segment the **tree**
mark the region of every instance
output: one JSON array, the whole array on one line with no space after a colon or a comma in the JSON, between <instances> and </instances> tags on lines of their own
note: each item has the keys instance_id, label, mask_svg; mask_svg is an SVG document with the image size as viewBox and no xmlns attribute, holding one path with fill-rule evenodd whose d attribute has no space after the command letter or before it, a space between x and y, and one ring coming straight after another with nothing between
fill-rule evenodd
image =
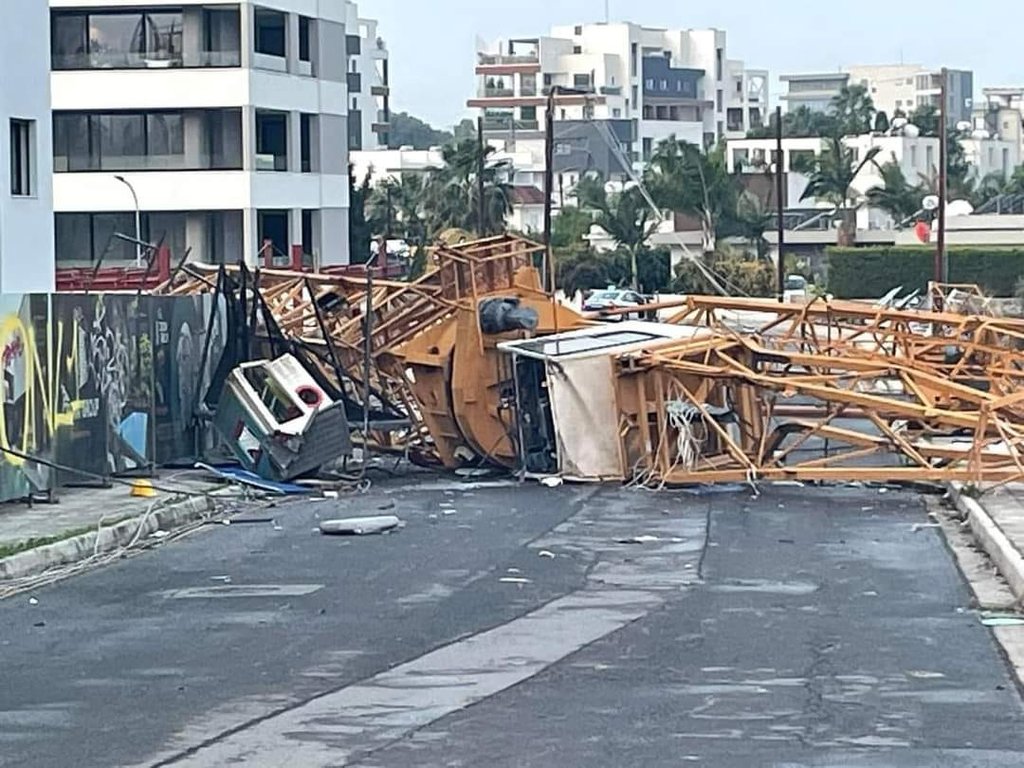
<instances>
[{"instance_id":1,"label":"tree","mask_svg":"<svg viewBox=\"0 0 1024 768\"><path fill-rule=\"evenodd\" d=\"M477 137L477 125L476 121L468 118L464 118L454 127L454 138L455 142Z\"/></svg>"},{"instance_id":2,"label":"tree","mask_svg":"<svg viewBox=\"0 0 1024 768\"><path fill-rule=\"evenodd\" d=\"M653 156L647 174L647 184L656 203L663 208L692 215L700 220L702 235L702 251L707 256L715 252L720 227L725 216L735 212L739 191L738 179L728 172L724 144L704 154L696 145L671 138L660 143Z\"/></svg>"},{"instance_id":3,"label":"tree","mask_svg":"<svg viewBox=\"0 0 1024 768\"><path fill-rule=\"evenodd\" d=\"M366 218L366 207L371 191L369 173L361 182L357 183L351 165L349 171L350 195L349 220L349 251L351 263L365 263L370 255L370 241L373 233L371 227Z\"/></svg>"},{"instance_id":4,"label":"tree","mask_svg":"<svg viewBox=\"0 0 1024 768\"><path fill-rule=\"evenodd\" d=\"M863 169L870 164L876 164L875 159L881 151L881 147L872 147L858 163L855 159L854 149L843 146L840 136L833 136L827 140L827 147L815 160L814 169L809 178L808 183L801 197L801 201L813 198L826 201L834 205L841 213L841 222L837 240L840 246L851 245L856 235L855 213L859 203L852 185Z\"/></svg>"},{"instance_id":5,"label":"tree","mask_svg":"<svg viewBox=\"0 0 1024 768\"><path fill-rule=\"evenodd\" d=\"M923 104L908 114L908 121L919 129L921 136L937 137L939 134L939 110L934 105L928 104Z\"/></svg>"},{"instance_id":6,"label":"tree","mask_svg":"<svg viewBox=\"0 0 1024 768\"><path fill-rule=\"evenodd\" d=\"M834 134L836 130L836 121L833 115L825 112L812 110L806 106L801 106L783 115L782 131L784 138L801 138L825 136ZM747 133L748 138L774 138L776 133L774 114L768 125L753 129Z\"/></svg>"},{"instance_id":7,"label":"tree","mask_svg":"<svg viewBox=\"0 0 1024 768\"><path fill-rule=\"evenodd\" d=\"M913 185L907 180L899 164L891 161L880 168L882 184L873 187L867 191L865 196L869 205L884 210L892 216L898 226L915 216L920 211L923 198L928 192L921 184Z\"/></svg>"},{"instance_id":8,"label":"tree","mask_svg":"<svg viewBox=\"0 0 1024 768\"><path fill-rule=\"evenodd\" d=\"M496 234L504 231L506 218L511 209L510 188L504 178L507 169L504 165L487 160L496 151L490 145L483 148L484 221L483 232L480 232L477 203L479 194L477 179L481 149L475 139L467 139L447 146L442 150L443 166L429 174L424 196L430 211L428 218L432 231L438 232L448 228L458 228L484 235Z\"/></svg>"},{"instance_id":9,"label":"tree","mask_svg":"<svg viewBox=\"0 0 1024 768\"><path fill-rule=\"evenodd\" d=\"M870 132L872 128L876 111L872 99L865 86L857 84L853 85L843 86L839 94L832 99L829 108L830 114L834 117L838 131L840 135L859 135Z\"/></svg>"},{"instance_id":10,"label":"tree","mask_svg":"<svg viewBox=\"0 0 1024 768\"><path fill-rule=\"evenodd\" d=\"M390 148L394 149L404 146L411 146L415 149L424 150L434 146L443 146L453 141L453 136L450 132L434 128L425 122L405 112L396 112L391 114L388 138Z\"/></svg>"},{"instance_id":11,"label":"tree","mask_svg":"<svg viewBox=\"0 0 1024 768\"><path fill-rule=\"evenodd\" d=\"M594 220L628 256L630 283L634 289L640 289L638 260L641 252L645 249L650 238L657 229L658 223L639 187L628 187L621 192L609 194L603 181L595 176L587 176L580 179L575 191L580 207L594 211Z\"/></svg>"}]
</instances>

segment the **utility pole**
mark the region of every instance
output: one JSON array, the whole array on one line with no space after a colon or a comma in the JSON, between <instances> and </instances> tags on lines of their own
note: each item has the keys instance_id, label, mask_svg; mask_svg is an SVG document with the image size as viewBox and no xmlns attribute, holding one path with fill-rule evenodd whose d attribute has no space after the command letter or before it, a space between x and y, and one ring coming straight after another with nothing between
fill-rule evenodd
<instances>
[{"instance_id":1,"label":"utility pole","mask_svg":"<svg viewBox=\"0 0 1024 768\"><path fill-rule=\"evenodd\" d=\"M478 234L482 239L485 235L485 215L484 182L485 159L484 152L484 119L482 115L477 119L477 139L478 147L477 170L477 182L478 208L477 212L478 220Z\"/></svg>"},{"instance_id":2,"label":"utility pole","mask_svg":"<svg viewBox=\"0 0 1024 768\"><path fill-rule=\"evenodd\" d=\"M782 113L782 106L777 106L775 115L776 127L776 145L775 178L778 217L777 218L777 241L778 245L777 266L777 298L780 303L784 302L785 288L784 244L785 236L784 209L784 167Z\"/></svg>"},{"instance_id":3,"label":"utility pole","mask_svg":"<svg viewBox=\"0 0 1024 768\"><path fill-rule=\"evenodd\" d=\"M948 282L946 258L946 216L948 173L948 154L947 150L949 110L948 106L948 71L944 66L941 71L941 83L940 94L941 108L939 128L939 137L940 141L939 156L938 223L937 244L934 260L934 279L936 283L943 283ZM941 306L935 309L942 310Z\"/></svg>"},{"instance_id":4,"label":"utility pole","mask_svg":"<svg viewBox=\"0 0 1024 768\"><path fill-rule=\"evenodd\" d=\"M544 211L543 218L545 253L544 255L545 267L543 278L549 290L554 291L554 268L551 241L552 215L553 179L555 94L558 86L552 86L548 92L545 116L545 152Z\"/></svg>"}]
</instances>

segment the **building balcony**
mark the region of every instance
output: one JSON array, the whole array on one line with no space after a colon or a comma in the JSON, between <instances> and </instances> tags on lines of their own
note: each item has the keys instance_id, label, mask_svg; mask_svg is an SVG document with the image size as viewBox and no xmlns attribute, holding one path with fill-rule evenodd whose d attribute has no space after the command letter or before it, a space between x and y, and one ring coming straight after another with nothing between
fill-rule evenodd
<instances>
[{"instance_id":1,"label":"building balcony","mask_svg":"<svg viewBox=\"0 0 1024 768\"><path fill-rule=\"evenodd\" d=\"M510 98L516 96L514 89L509 87L495 87L486 87L478 91L478 97L483 98Z\"/></svg>"},{"instance_id":2,"label":"building balcony","mask_svg":"<svg viewBox=\"0 0 1024 768\"><path fill-rule=\"evenodd\" d=\"M540 124L538 120L529 120L515 119L504 117L493 116L491 117L484 117L483 126L485 131L490 132L499 132L522 131L524 132L540 130Z\"/></svg>"},{"instance_id":3,"label":"building balcony","mask_svg":"<svg viewBox=\"0 0 1024 768\"><path fill-rule=\"evenodd\" d=\"M599 88L599 92L604 95L608 95L617 96L622 94L622 86L616 85L604 85Z\"/></svg>"},{"instance_id":4,"label":"building balcony","mask_svg":"<svg viewBox=\"0 0 1024 768\"><path fill-rule=\"evenodd\" d=\"M520 74L539 73L541 69L539 55L536 53L511 55L478 53L478 62L476 68L476 74Z\"/></svg>"}]
</instances>

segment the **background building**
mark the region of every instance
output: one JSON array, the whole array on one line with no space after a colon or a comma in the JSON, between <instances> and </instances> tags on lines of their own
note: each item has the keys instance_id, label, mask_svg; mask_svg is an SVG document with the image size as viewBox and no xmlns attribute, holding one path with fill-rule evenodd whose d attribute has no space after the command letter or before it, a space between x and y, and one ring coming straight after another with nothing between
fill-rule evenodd
<instances>
[{"instance_id":1,"label":"background building","mask_svg":"<svg viewBox=\"0 0 1024 768\"><path fill-rule=\"evenodd\" d=\"M877 110L885 112L890 118L899 112L907 114L924 105L930 105L939 108L941 104L941 70L928 69L919 65L864 65L852 66L838 72L807 74L783 75L779 78L787 90L781 97L791 111L804 105L814 111L825 111L834 97L847 85L861 85L866 88ZM969 71L947 69L950 125L971 119L973 107L973 73Z\"/></svg>"},{"instance_id":2,"label":"background building","mask_svg":"<svg viewBox=\"0 0 1024 768\"><path fill-rule=\"evenodd\" d=\"M671 135L704 146L731 135L738 136L763 123L767 107L767 71L747 71L741 61L728 59L725 32L718 30L672 30L648 28L628 23L615 23L553 27L550 36L502 40L478 46L476 72L479 78L477 94L466 103L481 112L489 138L517 139L542 130L548 89L561 85L578 93L557 95L555 120L632 121L636 127L626 149L636 163L649 158L657 143Z\"/></svg>"},{"instance_id":3,"label":"background building","mask_svg":"<svg viewBox=\"0 0 1024 768\"><path fill-rule=\"evenodd\" d=\"M0 92L0 189L0 293L51 291L54 287L54 248L52 194L52 168L49 72L48 15L45 5L35 0L7 0L3 8L16 23L9 23L0 28L0 73L4 74Z\"/></svg>"},{"instance_id":4,"label":"background building","mask_svg":"<svg viewBox=\"0 0 1024 768\"><path fill-rule=\"evenodd\" d=\"M359 18L356 4L348 1L346 20L346 43L349 60L348 65L347 83L349 95L349 149L354 151L369 150L388 146L390 114L389 59L386 43L378 34L376 20Z\"/></svg>"},{"instance_id":5,"label":"background building","mask_svg":"<svg viewBox=\"0 0 1024 768\"><path fill-rule=\"evenodd\" d=\"M254 263L270 253L283 260L299 249L320 264L348 262L348 167L350 42L353 4L275 0L273 8L250 2L166 6L155 2L88 5L81 0L51 0L54 191L57 260L60 265L133 260L136 246L113 237L115 232L134 234L135 198L142 213L142 239L169 245L175 258L188 251L193 261ZM319 16L303 15L318 4L322 9Z\"/></svg>"}]
</instances>

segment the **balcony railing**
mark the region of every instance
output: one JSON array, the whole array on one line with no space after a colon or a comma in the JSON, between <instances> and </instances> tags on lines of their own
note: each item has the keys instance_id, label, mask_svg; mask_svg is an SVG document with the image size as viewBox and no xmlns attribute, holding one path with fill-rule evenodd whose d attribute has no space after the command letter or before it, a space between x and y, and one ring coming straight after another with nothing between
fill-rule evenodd
<instances>
[{"instance_id":1,"label":"balcony railing","mask_svg":"<svg viewBox=\"0 0 1024 768\"><path fill-rule=\"evenodd\" d=\"M526 120L498 117L484 117L484 131L536 131L540 129L539 120Z\"/></svg>"},{"instance_id":2,"label":"balcony railing","mask_svg":"<svg viewBox=\"0 0 1024 768\"><path fill-rule=\"evenodd\" d=\"M484 66L509 65L539 64L539 56L537 53L513 55L478 53L478 64Z\"/></svg>"},{"instance_id":3,"label":"balcony railing","mask_svg":"<svg viewBox=\"0 0 1024 768\"><path fill-rule=\"evenodd\" d=\"M205 68L216 68L237 67L241 65L241 53L237 50L229 51L201 51L180 53L169 56L156 56L148 54L117 52L58 54L53 55L53 69L58 70L134 69Z\"/></svg>"},{"instance_id":4,"label":"balcony railing","mask_svg":"<svg viewBox=\"0 0 1024 768\"><path fill-rule=\"evenodd\" d=\"M515 93L514 89L510 87L499 87L493 86L491 87L485 87L479 91L479 96L486 98L507 98L514 97Z\"/></svg>"},{"instance_id":5,"label":"balcony railing","mask_svg":"<svg viewBox=\"0 0 1024 768\"><path fill-rule=\"evenodd\" d=\"M601 86L599 90L601 94L606 95L621 95L622 91L622 86L616 85L604 85L606 86Z\"/></svg>"},{"instance_id":6,"label":"balcony railing","mask_svg":"<svg viewBox=\"0 0 1024 768\"><path fill-rule=\"evenodd\" d=\"M106 171L111 172L164 171L242 170L240 145L236 153L230 156L220 153L214 154L204 153L191 157L182 154L160 155L67 156L58 154L54 156L54 173Z\"/></svg>"},{"instance_id":7,"label":"balcony railing","mask_svg":"<svg viewBox=\"0 0 1024 768\"><path fill-rule=\"evenodd\" d=\"M263 153L257 153L255 156L255 169L258 171L271 171L286 172L288 169L287 155L278 155Z\"/></svg>"}]
</instances>

